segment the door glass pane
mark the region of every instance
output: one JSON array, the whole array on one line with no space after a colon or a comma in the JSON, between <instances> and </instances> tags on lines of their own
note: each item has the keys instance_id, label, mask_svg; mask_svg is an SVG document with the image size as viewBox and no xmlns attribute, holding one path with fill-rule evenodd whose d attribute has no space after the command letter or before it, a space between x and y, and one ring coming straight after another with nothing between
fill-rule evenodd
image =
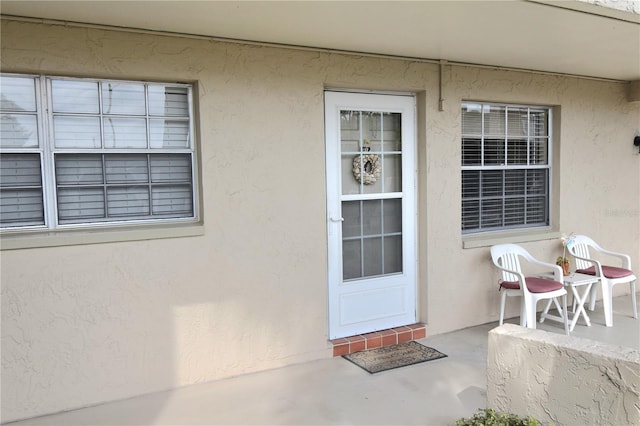
<instances>
[{"instance_id":1,"label":"door glass pane","mask_svg":"<svg viewBox=\"0 0 640 426\"><path fill-rule=\"evenodd\" d=\"M353 280L402 272L402 198L389 198L375 195L376 194L402 193L402 176L401 113L343 110L340 116L340 135L342 186L342 195L349 195L351 199L342 203L343 275L344 280ZM359 196L363 197L359 200L353 200Z\"/></svg>"},{"instance_id":2,"label":"door glass pane","mask_svg":"<svg viewBox=\"0 0 640 426\"><path fill-rule=\"evenodd\" d=\"M397 113L383 113L383 129L382 133L383 137L382 145L385 152L395 152L399 153L401 150L401 114Z\"/></svg>"},{"instance_id":3,"label":"door glass pane","mask_svg":"<svg viewBox=\"0 0 640 426\"><path fill-rule=\"evenodd\" d=\"M387 154L384 158L384 192L402 192L402 169L401 154Z\"/></svg>"},{"instance_id":4,"label":"door glass pane","mask_svg":"<svg viewBox=\"0 0 640 426\"><path fill-rule=\"evenodd\" d=\"M363 262L364 276L367 277L382 275L383 273L382 258L382 238L377 237L375 238L365 238L363 241Z\"/></svg>"},{"instance_id":5,"label":"door glass pane","mask_svg":"<svg viewBox=\"0 0 640 426\"><path fill-rule=\"evenodd\" d=\"M402 191L401 178L401 113L388 113L346 110L341 112L341 118L340 122L342 189L342 194L368 194L398 192Z\"/></svg>"},{"instance_id":6,"label":"door glass pane","mask_svg":"<svg viewBox=\"0 0 640 426\"><path fill-rule=\"evenodd\" d=\"M362 278L402 272L402 199L386 199L384 200L367 200L342 202L342 213L344 220L342 229L343 245L343 276L345 280L350 279Z\"/></svg>"},{"instance_id":7,"label":"door glass pane","mask_svg":"<svg viewBox=\"0 0 640 426\"><path fill-rule=\"evenodd\" d=\"M401 199L389 199L383 201L384 211L384 234L397 233L402 233L402 204Z\"/></svg>"},{"instance_id":8,"label":"door glass pane","mask_svg":"<svg viewBox=\"0 0 640 426\"><path fill-rule=\"evenodd\" d=\"M354 165L353 172L354 176L359 183L360 193L364 193L368 194L384 192L383 179L385 170L383 168L384 155L376 153L364 152L354 158Z\"/></svg>"},{"instance_id":9,"label":"door glass pane","mask_svg":"<svg viewBox=\"0 0 640 426\"><path fill-rule=\"evenodd\" d=\"M344 240L342 245L343 257L343 279L346 280L358 278L362 277L361 268L361 242L360 238L355 240Z\"/></svg>"},{"instance_id":10,"label":"door glass pane","mask_svg":"<svg viewBox=\"0 0 640 426\"><path fill-rule=\"evenodd\" d=\"M342 202L342 216L344 220L342 224L342 234L343 238L358 237L361 235L361 215L360 211L361 203L360 201L349 201L347 202Z\"/></svg>"},{"instance_id":11,"label":"door glass pane","mask_svg":"<svg viewBox=\"0 0 640 426\"><path fill-rule=\"evenodd\" d=\"M367 201L362 201L363 215L363 230L362 234L365 236L378 235L382 234L382 216L381 212L382 202L381 200L371 200Z\"/></svg>"},{"instance_id":12,"label":"door glass pane","mask_svg":"<svg viewBox=\"0 0 640 426\"><path fill-rule=\"evenodd\" d=\"M358 165L353 166L356 157L360 158L361 152L360 144L361 138L361 113L358 111L341 111L340 115L341 161L342 189L342 194L356 194L360 193L360 183L354 178L353 171L355 166L357 170Z\"/></svg>"},{"instance_id":13,"label":"door glass pane","mask_svg":"<svg viewBox=\"0 0 640 426\"><path fill-rule=\"evenodd\" d=\"M402 272L402 236L385 236L384 241L384 272L387 274Z\"/></svg>"},{"instance_id":14,"label":"door glass pane","mask_svg":"<svg viewBox=\"0 0 640 426\"><path fill-rule=\"evenodd\" d=\"M362 141L361 146L366 150L374 152L382 152L383 129L382 118L382 113L376 112L370 112L362 111L361 113Z\"/></svg>"}]
</instances>

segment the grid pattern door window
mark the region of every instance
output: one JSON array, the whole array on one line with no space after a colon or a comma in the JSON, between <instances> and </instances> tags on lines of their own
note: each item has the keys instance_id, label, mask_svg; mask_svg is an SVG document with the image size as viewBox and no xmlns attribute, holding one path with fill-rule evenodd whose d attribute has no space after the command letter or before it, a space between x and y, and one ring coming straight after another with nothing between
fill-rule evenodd
<instances>
[{"instance_id":1,"label":"grid pattern door window","mask_svg":"<svg viewBox=\"0 0 640 426\"><path fill-rule=\"evenodd\" d=\"M2 134L2 208L0 215L2 228L40 226L51 228L71 226L195 219L194 154L192 135L192 98L190 85L2 75ZM33 94L25 89L22 97L36 100L35 104L25 102L20 110L17 102L6 103L4 94L7 87L11 88L10 93L18 92L18 87L33 87ZM19 130L15 130L18 119L42 124L42 137L26 136L39 134L23 124ZM37 209L42 215L36 220L27 213ZM48 106L38 110L37 104ZM23 195L28 189L30 197Z\"/></svg>"},{"instance_id":2,"label":"grid pattern door window","mask_svg":"<svg viewBox=\"0 0 640 426\"><path fill-rule=\"evenodd\" d=\"M502 105L465 102L462 106L462 232L466 234L489 231L549 226L551 153L550 122L551 112L549 108L512 105Z\"/></svg>"},{"instance_id":3,"label":"grid pattern door window","mask_svg":"<svg viewBox=\"0 0 640 426\"><path fill-rule=\"evenodd\" d=\"M403 265L402 231L402 136L401 113L344 110L340 112L342 183L342 215L344 219L342 230L343 276L344 281L401 273Z\"/></svg>"}]
</instances>

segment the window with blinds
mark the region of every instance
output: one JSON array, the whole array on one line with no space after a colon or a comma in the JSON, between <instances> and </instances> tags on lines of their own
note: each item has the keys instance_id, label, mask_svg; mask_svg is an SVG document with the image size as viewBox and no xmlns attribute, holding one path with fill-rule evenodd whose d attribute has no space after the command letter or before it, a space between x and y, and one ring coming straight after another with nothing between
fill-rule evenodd
<instances>
[{"instance_id":1,"label":"window with blinds","mask_svg":"<svg viewBox=\"0 0 640 426\"><path fill-rule=\"evenodd\" d=\"M192 135L192 89L191 85L80 79L2 74L0 78L2 89L0 108L1 127L0 132L0 225L3 229L29 227L53 228L78 225L149 221L186 220L195 219L194 154Z\"/></svg>"},{"instance_id":2,"label":"window with blinds","mask_svg":"<svg viewBox=\"0 0 640 426\"><path fill-rule=\"evenodd\" d=\"M462 109L462 232L466 233L549 226L550 177L550 120L551 112L550 108L515 105L504 105L464 102Z\"/></svg>"}]
</instances>

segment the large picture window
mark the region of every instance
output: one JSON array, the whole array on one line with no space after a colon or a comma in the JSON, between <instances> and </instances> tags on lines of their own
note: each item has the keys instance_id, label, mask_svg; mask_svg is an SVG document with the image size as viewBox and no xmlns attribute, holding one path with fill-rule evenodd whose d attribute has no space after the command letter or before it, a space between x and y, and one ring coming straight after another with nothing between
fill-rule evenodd
<instances>
[{"instance_id":1,"label":"large picture window","mask_svg":"<svg viewBox=\"0 0 640 426\"><path fill-rule=\"evenodd\" d=\"M462 107L462 228L463 234L522 228L544 227L549 225L550 181L551 161L550 157L551 147L550 129L551 113L550 108L516 105L505 105L474 102L463 102Z\"/></svg>"},{"instance_id":2,"label":"large picture window","mask_svg":"<svg viewBox=\"0 0 640 426\"><path fill-rule=\"evenodd\" d=\"M196 219L196 202L194 182L194 165L192 89L191 85L81 79L2 74L0 78L2 93L0 105L0 225L1 229L43 228L47 229L156 221L187 221Z\"/></svg>"}]
</instances>

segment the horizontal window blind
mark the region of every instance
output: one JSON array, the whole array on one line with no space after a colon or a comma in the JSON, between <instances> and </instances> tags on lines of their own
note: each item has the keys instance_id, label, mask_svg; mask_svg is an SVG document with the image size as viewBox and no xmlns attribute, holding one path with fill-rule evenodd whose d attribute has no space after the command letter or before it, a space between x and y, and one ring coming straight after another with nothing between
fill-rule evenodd
<instances>
[{"instance_id":1,"label":"horizontal window blind","mask_svg":"<svg viewBox=\"0 0 640 426\"><path fill-rule=\"evenodd\" d=\"M50 227L152 220L196 219L196 208L194 180L195 164L192 134L191 85L29 76L1 73L3 94L0 104L0 130L2 153L0 157L0 224L2 228L40 226ZM39 137L41 123L50 125ZM49 109L40 108L41 103L49 105Z\"/></svg>"},{"instance_id":2,"label":"horizontal window blind","mask_svg":"<svg viewBox=\"0 0 640 426\"><path fill-rule=\"evenodd\" d=\"M494 230L545 226L549 225L550 173L549 144L549 118L550 112L548 108L474 103L462 103L462 222L461 226L463 234Z\"/></svg>"},{"instance_id":3,"label":"horizontal window blind","mask_svg":"<svg viewBox=\"0 0 640 426\"><path fill-rule=\"evenodd\" d=\"M41 175L41 163L39 154L8 154L2 153L0 157L0 222L4 226L10 227L15 226L44 225L44 214L43 193Z\"/></svg>"},{"instance_id":4,"label":"horizontal window blind","mask_svg":"<svg viewBox=\"0 0 640 426\"><path fill-rule=\"evenodd\" d=\"M55 160L58 202L58 211L60 223L81 223L89 219L99 220L123 220L193 216L191 158L188 154L57 154Z\"/></svg>"}]
</instances>

